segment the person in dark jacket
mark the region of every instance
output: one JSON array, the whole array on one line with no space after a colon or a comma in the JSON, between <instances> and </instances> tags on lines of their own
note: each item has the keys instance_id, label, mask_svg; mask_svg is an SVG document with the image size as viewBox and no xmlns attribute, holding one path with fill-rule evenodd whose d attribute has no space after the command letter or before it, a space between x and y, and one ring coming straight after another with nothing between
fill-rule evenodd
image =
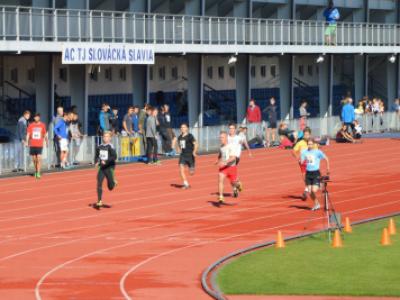
<instances>
[{"instance_id":1,"label":"person in dark jacket","mask_svg":"<svg viewBox=\"0 0 400 300\"><path fill-rule=\"evenodd\" d=\"M267 147L272 146L274 145L276 141L277 121L278 116L277 115L277 108L276 101L274 97L270 97L270 104L263 110L267 115L267 119L266 138L266 145ZM272 142L270 138L270 137L272 137Z\"/></svg>"},{"instance_id":2,"label":"person in dark jacket","mask_svg":"<svg viewBox=\"0 0 400 300\"><path fill-rule=\"evenodd\" d=\"M102 199L103 191L102 187L104 179L108 180L107 181L107 186L110 191L116 187L117 183L115 179L115 167L117 158L117 154L111 142L112 133L108 131L103 133L103 143L99 145L96 149L95 160L95 165L98 170L97 177L97 193L98 197L96 205L100 209L103 205Z\"/></svg>"},{"instance_id":3,"label":"person in dark jacket","mask_svg":"<svg viewBox=\"0 0 400 300\"><path fill-rule=\"evenodd\" d=\"M27 145L26 138L27 134L28 120L30 119L31 115L30 111L26 110L23 114L18 121L17 126L16 136L15 153L15 167L14 172L24 171L24 149Z\"/></svg>"},{"instance_id":4,"label":"person in dark jacket","mask_svg":"<svg viewBox=\"0 0 400 300\"><path fill-rule=\"evenodd\" d=\"M172 153L172 138L170 130L171 128L171 116L169 112L169 106L166 104L164 104L161 109L161 113L158 114L159 130L159 131L161 138L162 144L162 148L163 152L167 155L171 155Z\"/></svg>"}]
</instances>

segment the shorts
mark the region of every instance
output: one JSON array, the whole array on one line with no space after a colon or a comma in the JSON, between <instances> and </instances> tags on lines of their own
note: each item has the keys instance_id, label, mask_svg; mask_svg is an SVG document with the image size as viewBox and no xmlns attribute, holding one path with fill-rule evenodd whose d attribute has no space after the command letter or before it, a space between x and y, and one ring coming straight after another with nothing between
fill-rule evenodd
<instances>
[{"instance_id":1,"label":"shorts","mask_svg":"<svg viewBox=\"0 0 400 300\"><path fill-rule=\"evenodd\" d=\"M29 155L30 154L32 156L42 155L42 152L43 148L41 147L30 147Z\"/></svg>"},{"instance_id":2,"label":"shorts","mask_svg":"<svg viewBox=\"0 0 400 300\"><path fill-rule=\"evenodd\" d=\"M181 155L179 159L179 165L189 166L189 169L194 170L195 168L195 157L192 155Z\"/></svg>"},{"instance_id":3,"label":"shorts","mask_svg":"<svg viewBox=\"0 0 400 300\"><path fill-rule=\"evenodd\" d=\"M59 140L60 151L67 152L69 150L68 145L68 140L64 138L63 138Z\"/></svg>"},{"instance_id":4,"label":"shorts","mask_svg":"<svg viewBox=\"0 0 400 300\"><path fill-rule=\"evenodd\" d=\"M277 122L275 121L269 121L268 124L267 128L270 129L277 129Z\"/></svg>"},{"instance_id":5,"label":"shorts","mask_svg":"<svg viewBox=\"0 0 400 300\"><path fill-rule=\"evenodd\" d=\"M236 183L237 181L238 176L237 175L237 167L236 165L234 166L227 166L219 169L219 173L223 174L230 180L231 184Z\"/></svg>"},{"instance_id":6,"label":"shorts","mask_svg":"<svg viewBox=\"0 0 400 300\"><path fill-rule=\"evenodd\" d=\"M320 186L320 179L321 175L319 170L317 171L307 171L306 174L305 178L305 182L307 186Z\"/></svg>"},{"instance_id":7,"label":"shorts","mask_svg":"<svg viewBox=\"0 0 400 300\"><path fill-rule=\"evenodd\" d=\"M325 35L328 36L335 34L336 34L337 24L330 24L326 27L325 31Z\"/></svg>"},{"instance_id":8,"label":"shorts","mask_svg":"<svg viewBox=\"0 0 400 300\"><path fill-rule=\"evenodd\" d=\"M301 162L299 163L300 169L302 174L306 174L307 170L306 172L307 163L306 161L302 163Z\"/></svg>"}]
</instances>

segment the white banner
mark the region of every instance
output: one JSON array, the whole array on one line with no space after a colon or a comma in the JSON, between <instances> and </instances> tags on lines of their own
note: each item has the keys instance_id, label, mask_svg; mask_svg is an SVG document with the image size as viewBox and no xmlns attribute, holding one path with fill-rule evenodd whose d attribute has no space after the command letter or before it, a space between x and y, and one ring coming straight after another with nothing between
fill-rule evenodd
<instances>
[{"instance_id":1,"label":"white banner","mask_svg":"<svg viewBox=\"0 0 400 300\"><path fill-rule=\"evenodd\" d=\"M114 43L110 44L104 43L64 43L62 50L62 64L154 64L155 54L153 45L122 44Z\"/></svg>"}]
</instances>

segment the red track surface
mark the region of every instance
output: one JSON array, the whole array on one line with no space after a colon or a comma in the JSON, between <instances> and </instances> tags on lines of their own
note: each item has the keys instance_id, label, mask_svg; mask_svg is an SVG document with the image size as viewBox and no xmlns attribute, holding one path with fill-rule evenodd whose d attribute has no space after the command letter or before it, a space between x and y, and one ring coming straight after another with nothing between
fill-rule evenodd
<instances>
[{"instance_id":1,"label":"red track surface","mask_svg":"<svg viewBox=\"0 0 400 300\"><path fill-rule=\"evenodd\" d=\"M179 183L177 161L165 161L162 166L126 165L117 167L118 187L113 193L105 192L105 202L112 204L113 208L97 211L87 205L95 201L95 170L86 170L45 175L40 182L28 177L0 180L0 196L2 207L0 214L0 299L197 299L208 299L200 287L200 275L206 266L232 251L274 238L278 228L287 236L324 227L323 212L312 213L297 206L312 205L292 198L303 190L297 165L289 151L276 150L258 150L251 159L244 152L239 172L246 189L239 199L226 198L235 205L218 208L209 203L216 200L216 169L214 156L205 156L198 159L197 175L191 179L193 189L184 192L170 185ZM352 221L400 211L399 184L400 142L395 140L367 140L363 145L333 145L324 149L331 159L333 183L329 189L337 210L351 217Z\"/></svg>"}]
</instances>

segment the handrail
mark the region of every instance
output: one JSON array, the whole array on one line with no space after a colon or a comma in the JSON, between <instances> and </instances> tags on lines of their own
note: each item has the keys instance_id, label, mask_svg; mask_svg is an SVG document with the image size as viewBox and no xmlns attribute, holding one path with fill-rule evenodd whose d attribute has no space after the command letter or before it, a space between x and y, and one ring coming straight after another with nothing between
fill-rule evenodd
<instances>
[{"instance_id":1,"label":"handrail","mask_svg":"<svg viewBox=\"0 0 400 300\"><path fill-rule=\"evenodd\" d=\"M22 89L11 82L7 80L2 81L7 84L17 90L19 93L24 95L28 97L28 98L33 97L33 95Z\"/></svg>"}]
</instances>

